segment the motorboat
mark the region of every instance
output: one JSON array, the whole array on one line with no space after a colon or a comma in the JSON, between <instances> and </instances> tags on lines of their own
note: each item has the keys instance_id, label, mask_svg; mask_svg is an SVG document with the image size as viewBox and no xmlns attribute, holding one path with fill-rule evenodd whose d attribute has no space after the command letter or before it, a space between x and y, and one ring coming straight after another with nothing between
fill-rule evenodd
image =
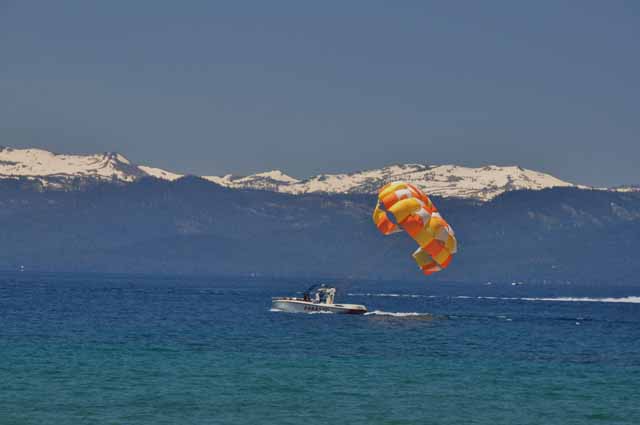
<instances>
[{"instance_id":1,"label":"motorboat","mask_svg":"<svg viewBox=\"0 0 640 425\"><path fill-rule=\"evenodd\" d=\"M363 305L351 304L335 304L336 288L330 287L323 285L314 285L304 293L303 298L291 297L276 297L272 298L272 309L280 311L302 313L321 313L354 314L363 314L367 312L367 308Z\"/></svg>"}]
</instances>

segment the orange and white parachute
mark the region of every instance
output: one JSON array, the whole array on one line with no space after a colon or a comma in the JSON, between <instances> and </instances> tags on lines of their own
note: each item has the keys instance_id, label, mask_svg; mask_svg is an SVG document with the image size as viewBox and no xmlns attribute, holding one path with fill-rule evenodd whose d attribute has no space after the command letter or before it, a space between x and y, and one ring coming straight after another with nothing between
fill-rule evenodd
<instances>
[{"instance_id":1,"label":"orange and white parachute","mask_svg":"<svg viewBox=\"0 0 640 425\"><path fill-rule=\"evenodd\" d=\"M401 182L392 182L382 187L379 191L377 204L373 214L373 221L384 236L404 230L418 243L419 247L412 255L424 273L428 275L446 268L450 263L453 255L457 250L457 242L453 230L440 214L428 196L412 184Z\"/></svg>"}]
</instances>

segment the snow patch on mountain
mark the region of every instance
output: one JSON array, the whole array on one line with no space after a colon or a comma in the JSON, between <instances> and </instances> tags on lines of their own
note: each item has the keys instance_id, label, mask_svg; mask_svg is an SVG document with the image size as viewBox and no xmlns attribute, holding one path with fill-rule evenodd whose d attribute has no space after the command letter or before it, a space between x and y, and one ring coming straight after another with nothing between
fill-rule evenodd
<instances>
[{"instance_id":1,"label":"snow patch on mountain","mask_svg":"<svg viewBox=\"0 0 640 425\"><path fill-rule=\"evenodd\" d=\"M536 190L553 187L576 186L571 183L556 178L551 175L515 166L500 166L492 165L474 168L455 165L438 165L404 164L352 173L332 174L322 174L303 180L296 179L278 170L269 171L246 176L227 175L223 176L204 176L205 179L228 188L265 190L293 194L323 193L338 194L349 194L353 193L374 194L383 185L389 182L400 180L412 183L431 194L447 197L456 197L489 200L505 191L523 189ZM26 178L40 181L45 186L55 188L70 188L77 187L72 182L78 179L129 182L148 176L171 181L181 178L184 175L149 166L133 164L121 154L109 153L86 155L57 154L41 149L15 149L0 146L0 178Z\"/></svg>"},{"instance_id":2,"label":"snow patch on mountain","mask_svg":"<svg viewBox=\"0 0 640 425\"><path fill-rule=\"evenodd\" d=\"M158 168L143 165L139 165L138 168L149 176L165 180L174 181L184 176L182 174L178 174L171 172Z\"/></svg>"},{"instance_id":3,"label":"snow patch on mountain","mask_svg":"<svg viewBox=\"0 0 640 425\"><path fill-rule=\"evenodd\" d=\"M618 186L611 189L611 190L619 192L640 192L640 185L624 185L622 186Z\"/></svg>"},{"instance_id":4,"label":"snow patch on mountain","mask_svg":"<svg viewBox=\"0 0 640 425\"><path fill-rule=\"evenodd\" d=\"M64 154L57 154L41 149L32 148L28 149L15 149L7 147L0 147L0 178L13 178L22 177L40 181L45 186L63 187L66 182L79 178L84 179L111 181L131 182L146 176L151 176L171 180L181 177L180 175L156 168L134 165L125 157L118 153L107 153L88 155Z\"/></svg>"},{"instance_id":5,"label":"snow patch on mountain","mask_svg":"<svg viewBox=\"0 0 640 425\"><path fill-rule=\"evenodd\" d=\"M266 190L282 192L286 192L288 187L299 183L299 180L285 174L279 170L271 170L273 171L264 172L248 176L236 176L229 174L221 177L217 176L203 176L203 178L223 186L232 188L253 189Z\"/></svg>"},{"instance_id":6,"label":"snow patch on mountain","mask_svg":"<svg viewBox=\"0 0 640 425\"><path fill-rule=\"evenodd\" d=\"M415 184L431 194L447 197L458 197L488 200L506 191L522 189L537 190L553 187L576 186L571 183L563 181L547 174L514 166L489 166L474 168L452 165L431 166L418 164L404 164L347 174L321 174L305 180L298 180L288 176L279 171L274 171L243 177L226 176L222 177L209 176L205 178L218 184L232 188L271 190L291 194L324 193L365 193L370 194L375 193L383 185L389 182L400 180Z\"/></svg>"}]
</instances>

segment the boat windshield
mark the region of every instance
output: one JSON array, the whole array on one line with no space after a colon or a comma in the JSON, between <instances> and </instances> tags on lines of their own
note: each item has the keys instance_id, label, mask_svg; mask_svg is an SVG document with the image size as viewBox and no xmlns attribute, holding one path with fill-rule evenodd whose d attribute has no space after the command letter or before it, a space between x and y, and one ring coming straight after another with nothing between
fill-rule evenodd
<instances>
[{"instance_id":1,"label":"boat windshield","mask_svg":"<svg viewBox=\"0 0 640 425\"><path fill-rule=\"evenodd\" d=\"M323 303L332 304L334 301L336 290L335 288L326 286L325 284L317 284L313 285L304 292L304 300L319 303Z\"/></svg>"}]
</instances>

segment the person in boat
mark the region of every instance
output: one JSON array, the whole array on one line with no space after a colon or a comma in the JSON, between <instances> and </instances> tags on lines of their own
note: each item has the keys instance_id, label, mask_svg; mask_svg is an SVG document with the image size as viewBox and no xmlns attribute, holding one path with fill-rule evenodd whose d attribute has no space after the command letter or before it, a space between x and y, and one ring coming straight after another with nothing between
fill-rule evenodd
<instances>
[{"instance_id":1,"label":"person in boat","mask_svg":"<svg viewBox=\"0 0 640 425\"><path fill-rule=\"evenodd\" d=\"M306 291L303 295L303 301L309 302L310 300L309 294Z\"/></svg>"}]
</instances>

